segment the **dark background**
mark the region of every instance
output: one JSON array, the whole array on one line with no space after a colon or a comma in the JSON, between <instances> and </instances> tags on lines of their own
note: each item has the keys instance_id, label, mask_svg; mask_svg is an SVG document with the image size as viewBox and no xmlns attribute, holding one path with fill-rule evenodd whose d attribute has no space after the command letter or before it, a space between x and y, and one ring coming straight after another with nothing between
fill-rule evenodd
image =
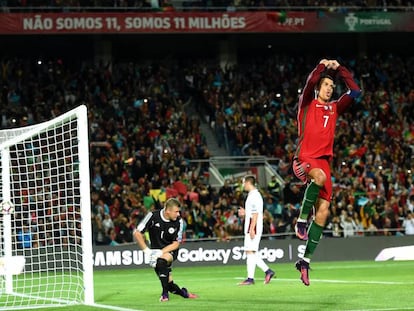
<instances>
[{"instance_id":1,"label":"dark background","mask_svg":"<svg viewBox=\"0 0 414 311\"><path fill-rule=\"evenodd\" d=\"M318 34L310 33L288 34L244 34L228 35L191 34L169 35L162 34L118 35L38 35L0 36L0 41L2 48L0 53L2 57L48 58L63 57L74 61L93 60L95 51L95 44L101 40L112 42L112 55L114 61L135 61L141 59L151 59L171 57L218 57L220 42L227 41L234 47L240 59L279 53L288 53L299 56L310 54L324 55L328 57L350 57L360 55L369 56L379 52L384 53L391 53L406 56L413 55L414 34L407 32L399 33L358 33Z\"/></svg>"}]
</instances>

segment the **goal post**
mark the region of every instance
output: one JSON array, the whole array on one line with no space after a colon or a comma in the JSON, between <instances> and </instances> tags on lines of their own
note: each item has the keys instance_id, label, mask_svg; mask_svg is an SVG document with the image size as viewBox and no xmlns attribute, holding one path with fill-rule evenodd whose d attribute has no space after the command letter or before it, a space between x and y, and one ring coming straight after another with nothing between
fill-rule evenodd
<instances>
[{"instance_id":1,"label":"goal post","mask_svg":"<svg viewBox=\"0 0 414 311\"><path fill-rule=\"evenodd\" d=\"M82 105L51 120L39 124L13 129L0 130L0 310L26 309L81 304L94 305L92 234L91 221L88 130L87 107Z\"/></svg>"}]
</instances>

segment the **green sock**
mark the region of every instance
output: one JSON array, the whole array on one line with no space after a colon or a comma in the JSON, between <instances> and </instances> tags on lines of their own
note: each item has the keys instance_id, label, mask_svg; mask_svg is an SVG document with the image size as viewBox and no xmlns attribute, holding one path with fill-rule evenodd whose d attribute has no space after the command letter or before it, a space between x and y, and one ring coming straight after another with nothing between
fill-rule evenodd
<instances>
[{"instance_id":1,"label":"green sock","mask_svg":"<svg viewBox=\"0 0 414 311\"><path fill-rule=\"evenodd\" d=\"M318 197L321 187L312 181L311 181L309 185L307 186L302 203L301 209L300 212L299 219L306 220L307 220L308 216Z\"/></svg>"},{"instance_id":2,"label":"green sock","mask_svg":"<svg viewBox=\"0 0 414 311\"><path fill-rule=\"evenodd\" d=\"M324 228L313 221L310 226L308 231L308 235L309 237L307 242L305 251L304 256L305 257L310 259L312 256L317 246L322 235L323 229Z\"/></svg>"}]
</instances>

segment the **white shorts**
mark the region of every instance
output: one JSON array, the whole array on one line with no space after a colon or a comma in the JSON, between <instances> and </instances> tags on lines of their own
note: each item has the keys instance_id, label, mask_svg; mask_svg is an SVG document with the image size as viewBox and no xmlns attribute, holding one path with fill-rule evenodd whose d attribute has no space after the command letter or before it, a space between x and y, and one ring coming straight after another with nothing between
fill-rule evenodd
<instances>
[{"instance_id":1,"label":"white shorts","mask_svg":"<svg viewBox=\"0 0 414 311\"><path fill-rule=\"evenodd\" d=\"M251 239L249 234L246 234L244 240L244 251L256 251L256 253L259 249L259 246L261 238L261 235L256 235L254 239Z\"/></svg>"}]
</instances>

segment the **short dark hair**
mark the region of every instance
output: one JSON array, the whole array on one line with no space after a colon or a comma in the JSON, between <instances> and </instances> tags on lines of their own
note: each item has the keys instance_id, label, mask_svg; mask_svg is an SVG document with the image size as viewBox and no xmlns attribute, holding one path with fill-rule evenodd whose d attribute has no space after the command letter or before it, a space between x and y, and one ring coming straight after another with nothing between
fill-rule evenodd
<instances>
[{"instance_id":1,"label":"short dark hair","mask_svg":"<svg viewBox=\"0 0 414 311\"><path fill-rule=\"evenodd\" d=\"M255 185L256 183L256 179L254 175L246 175L243 179L245 183L245 181L249 181L252 185Z\"/></svg>"},{"instance_id":2,"label":"short dark hair","mask_svg":"<svg viewBox=\"0 0 414 311\"><path fill-rule=\"evenodd\" d=\"M333 81L335 84L335 80L333 76L329 74L325 73L323 74L322 74L317 84L317 88L315 88L319 91L323 80L325 79L329 79Z\"/></svg>"}]
</instances>

